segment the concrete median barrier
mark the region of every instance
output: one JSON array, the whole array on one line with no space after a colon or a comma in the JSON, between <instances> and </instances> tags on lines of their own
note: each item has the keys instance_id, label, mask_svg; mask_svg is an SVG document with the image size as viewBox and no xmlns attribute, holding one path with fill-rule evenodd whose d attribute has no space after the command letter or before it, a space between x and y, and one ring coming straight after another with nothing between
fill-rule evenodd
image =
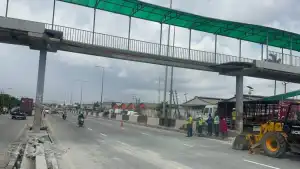
<instances>
[{"instance_id":1,"label":"concrete median barrier","mask_svg":"<svg viewBox=\"0 0 300 169\"><path fill-rule=\"evenodd\" d=\"M138 116L129 116L129 122L136 123L138 123Z\"/></svg>"},{"instance_id":2,"label":"concrete median barrier","mask_svg":"<svg viewBox=\"0 0 300 169\"><path fill-rule=\"evenodd\" d=\"M147 116L141 115L137 117L137 122L141 124L147 124Z\"/></svg>"},{"instance_id":3,"label":"concrete median barrier","mask_svg":"<svg viewBox=\"0 0 300 169\"><path fill-rule=\"evenodd\" d=\"M159 118L148 117L147 120L147 125L152 126L159 126Z\"/></svg>"},{"instance_id":4,"label":"concrete median barrier","mask_svg":"<svg viewBox=\"0 0 300 169\"><path fill-rule=\"evenodd\" d=\"M123 121L128 121L129 119L129 115L123 115L122 118Z\"/></svg>"},{"instance_id":5,"label":"concrete median barrier","mask_svg":"<svg viewBox=\"0 0 300 169\"><path fill-rule=\"evenodd\" d=\"M116 120L123 120L122 115L116 115Z\"/></svg>"},{"instance_id":6,"label":"concrete median barrier","mask_svg":"<svg viewBox=\"0 0 300 169\"><path fill-rule=\"evenodd\" d=\"M184 130L186 127L186 121L184 120L176 120L175 123L175 129L180 129Z\"/></svg>"}]
</instances>

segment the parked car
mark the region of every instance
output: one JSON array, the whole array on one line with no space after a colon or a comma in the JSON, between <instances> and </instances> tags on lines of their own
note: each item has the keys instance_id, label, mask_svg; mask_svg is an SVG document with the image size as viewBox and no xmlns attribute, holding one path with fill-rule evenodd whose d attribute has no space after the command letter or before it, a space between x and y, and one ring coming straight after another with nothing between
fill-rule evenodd
<instances>
[{"instance_id":1,"label":"parked car","mask_svg":"<svg viewBox=\"0 0 300 169\"><path fill-rule=\"evenodd\" d=\"M21 112L19 108L15 108L17 109L13 109L10 114L11 114L11 119L21 119L26 120L26 118L27 114L25 112Z\"/></svg>"}]
</instances>

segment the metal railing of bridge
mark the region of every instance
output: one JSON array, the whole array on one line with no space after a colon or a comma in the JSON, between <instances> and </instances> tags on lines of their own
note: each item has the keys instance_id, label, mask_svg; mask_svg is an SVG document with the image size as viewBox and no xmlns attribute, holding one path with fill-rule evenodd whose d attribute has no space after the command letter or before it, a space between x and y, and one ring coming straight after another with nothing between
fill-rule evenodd
<instances>
[{"instance_id":1,"label":"metal railing of bridge","mask_svg":"<svg viewBox=\"0 0 300 169\"><path fill-rule=\"evenodd\" d=\"M283 52L268 51L269 55L271 54L275 55L279 63L283 64L296 66L300 66L300 57L296 56L292 56L292 58L290 54L282 53Z\"/></svg>"},{"instance_id":2,"label":"metal railing of bridge","mask_svg":"<svg viewBox=\"0 0 300 169\"><path fill-rule=\"evenodd\" d=\"M46 29L51 29L63 32L63 39L66 40L82 43L93 45L106 47L132 51L137 52L150 54L164 56L172 57L180 59L190 60L207 63L214 63L219 64L231 62L248 62L252 63L253 59L244 58L240 58L235 56L217 53L215 58L215 52L210 52L190 49L190 53L188 48L186 48L169 46L169 54L167 54L168 47L167 45L149 42L121 37L100 33L74 28L64 26L56 25L46 24Z\"/></svg>"},{"instance_id":3,"label":"metal railing of bridge","mask_svg":"<svg viewBox=\"0 0 300 169\"><path fill-rule=\"evenodd\" d=\"M179 47L167 46L167 45L149 42L121 37L100 33L63 26L58 25L46 24L46 29L51 29L63 32L63 39L65 40L77 42L87 44L106 47L132 51L137 52L150 54L176 58L214 64L219 64L231 62L245 62L252 63L254 59L252 59L217 53L198 50L191 49ZM283 58L280 63L290 65L296 66L300 66L300 57L294 56L290 57L290 55L286 54L282 57L282 53L271 51L269 51L269 55L271 53L276 54L278 58ZM292 57L292 63L290 60ZM169 50L169 55L168 52L168 48Z\"/></svg>"}]
</instances>

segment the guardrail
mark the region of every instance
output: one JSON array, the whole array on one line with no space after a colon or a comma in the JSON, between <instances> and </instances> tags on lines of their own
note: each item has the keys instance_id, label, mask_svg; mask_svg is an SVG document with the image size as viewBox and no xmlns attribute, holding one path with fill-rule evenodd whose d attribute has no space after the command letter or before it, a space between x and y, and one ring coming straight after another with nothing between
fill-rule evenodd
<instances>
[{"instance_id":1,"label":"guardrail","mask_svg":"<svg viewBox=\"0 0 300 169\"><path fill-rule=\"evenodd\" d=\"M163 56L176 58L208 63L212 63L220 64L230 62L248 62L252 63L253 59L244 58L240 58L235 56L222 54L218 53L210 52L190 49L179 47L168 46L163 44L162 45L155 43L148 42L139 40L131 39L110 35L95 32L68 27L64 26L47 24L45 28L63 32L63 39L66 40L88 44L106 47L132 51L137 52Z\"/></svg>"}]
</instances>

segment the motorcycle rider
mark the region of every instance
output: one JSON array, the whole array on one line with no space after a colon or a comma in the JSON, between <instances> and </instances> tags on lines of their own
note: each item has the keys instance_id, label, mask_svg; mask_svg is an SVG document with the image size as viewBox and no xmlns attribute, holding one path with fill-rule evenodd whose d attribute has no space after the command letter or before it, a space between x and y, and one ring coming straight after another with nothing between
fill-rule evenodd
<instances>
[{"instance_id":1,"label":"motorcycle rider","mask_svg":"<svg viewBox=\"0 0 300 169\"><path fill-rule=\"evenodd\" d=\"M65 110L62 115L62 118L66 118L67 116L67 114Z\"/></svg>"},{"instance_id":2,"label":"motorcycle rider","mask_svg":"<svg viewBox=\"0 0 300 169\"><path fill-rule=\"evenodd\" d=\"M80 112L78 116L78 125L80 120L80 119L84 119L84 115L83 112Z\"/></svg>"}]
</instances>

